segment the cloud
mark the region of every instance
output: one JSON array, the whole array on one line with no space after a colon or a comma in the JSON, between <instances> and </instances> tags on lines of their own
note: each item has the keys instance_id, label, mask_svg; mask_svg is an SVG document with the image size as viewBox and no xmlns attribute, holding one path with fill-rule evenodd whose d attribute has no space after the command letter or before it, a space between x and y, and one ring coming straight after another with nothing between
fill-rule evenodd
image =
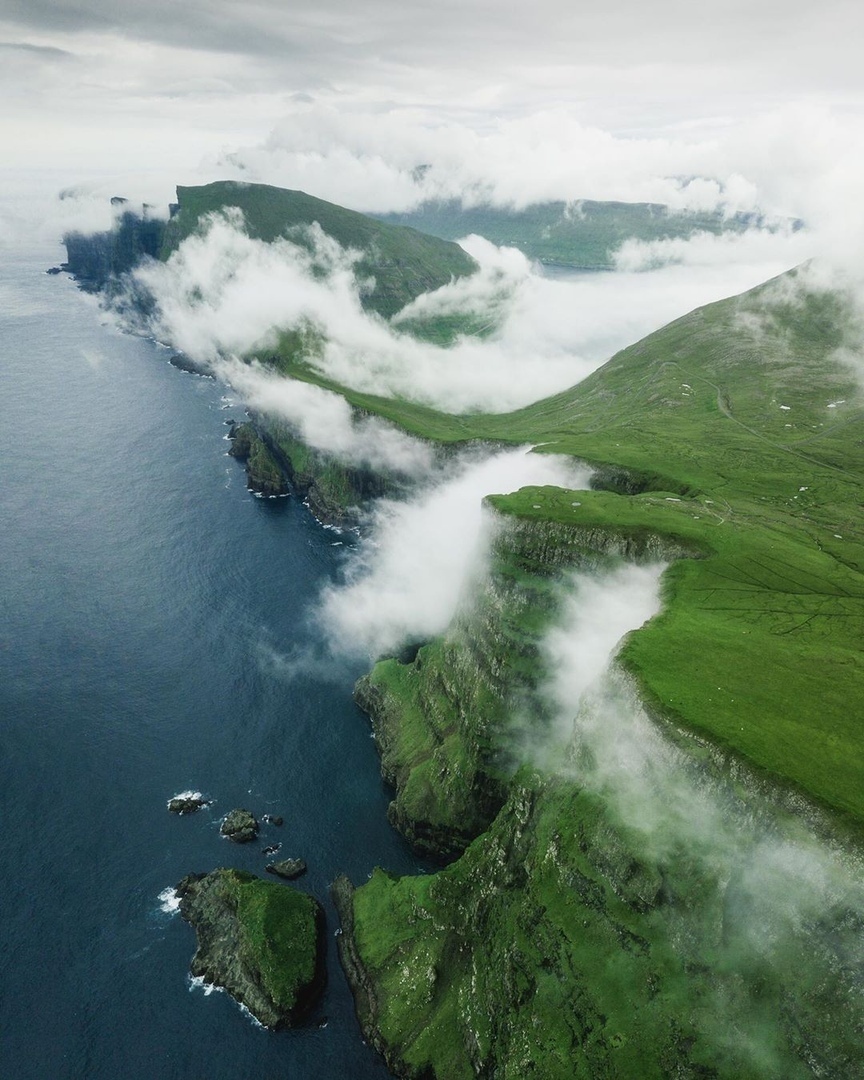
<instances>
[{"instance_id":1,"label":"cloud","mask_svg":"<svg viewBox=\"0 0 864 1080\"><path fill-rule=\"evenodd\" d=\"M0 53L23 53L34 57L51 61L67 59L72 55L69 51L50 46L37 45L27 42L12 42L0 41Z\"/></svg>"},{"instance_id":2,"label":"cloud","mask_svg":"<svg viewBox=\"0 0 864 1080\"><path fill-rule=\"evenodd\" d=\"M557 456L531 453L525 448L502 451L486 458L464 457L446 474L405 502L378 501L366 531L369 537L353 552L343 584L325 590L319 617L335 653L375 657L394 652L405 644L427 639L446 630L469 586L486 564L493 532L480 504L486 494L511 492L527 485L552 485L575 489L587 488L589 470Z\"/></svg>"},{"instance_id":3,"label":"cloud","mask_svg":"<svg viewBox=\"0 0 864 1080\"><path fill-rule=\"evenodd\" d=\"M543 277L518 251L498 248L477 236L462 242L479 263L481 271L419 298L390 324L362 310L355 268L358 252L344 251L318 228L304 235L306 246L285 239L269 245L246 236L236 213L214 217L203 234L189 237L165 264L149 263L135 274L156 300L154 333L200 362L274 347L279 329L311 328L322 342L308 360L328 378L357 390L405 398L451 412L508 411L569 387L586 376L619 349L695 307L748 288L792 265L800 253L796 237L779 234L770 239L746 235L733 244L710 247L713 258L690 258L700 250L700 243L676 247L677 264L648 273L588 274L567 279ZM417 340L402 328L415 317L469 312L495 326L486 338L464 337L447 349Z\"/></svg>"},{"instance_id":4,"label":"cloud","mask_svg":"<svg viewBox=\"0 0 864 1080\"><path fill-rule=\"evenodd\" d=\"M256 365L249 365L235 359L218 361L213 367L217 376L230 384L251 409L287 423L307 446L350 464L417 478L428 474L436 457L431 446L374 417L357 417L342 396L310 384L275 376Z\"/></svg>"},{"instance_id":5,"label":"cloud","mask_svg":"<svg viewBox=\"0 0 864 1080\"><path fill-rule=\"evenodd\" d=\"M674 0L649 6L619 1L616 19L546 0L537 8L490 12L485 2L412 5L410 16L393 0L353 7L341 1L286 6L271 0L245 6L210 0L183 7L163 1L99 0L62 5L53 0L7 0L0 15L0 36L32 54L0 70L4 107L0 123L7 165L59 167L70 180L118 169L173 171L175 182L214 178L233 167L252 177L299 187L360 209L396 209L435 193L481 195L520 205L546 197L647 199L681 205L767 203L764 175L794 186L797 178L830 168L840 146L807 123L796 131L793 118L814 104L853 135L862 107L859 57L860 11L842 0L830 0L817 11L803 3L784 7L781 20L769 5L714 5L698 25L682 19ZM413 168L432 165L421 185L411 180Z\"/></svg>"},{"instance_id":6,"label":"cloud","mask_svg":"<svg viewBox=\"0 0 864 1080\"><path fill-rule=\"evenodd\" d=\"M357 85L383 85L417 99L427 87L443 100L450 77L454 101L474 99L483 87L487 96L500 97L517 80L554 98L575 84L575 97L585 99L593 75L595 92L614 92L613 74L632 92L634 75L651 79L652 96L663 97L688 85L696 102L722 87L726 95L764 93L767 86L841 86L857 74L856 31L861 28L854 7L839 0L827 0L817 13L802 0L784 5L781 22L772 5L715 4L706 8L698 25L681 18L677 0L659 0L648 9L632 0L618 0L612 10L566 9L556 0L540 0L529 9L514 7L493 11L481 0L458 4L451 0L413 4L409 19L398 0L375 0L359 8L343 0L293 4L290 10L276 0L264 0L241 9L225 0L206 0L184 9L163 0L143 5L132 0L83 0L73 5L58 5L55 0L6 0L3 16L11 24L29 33L108 34L141 43L245 56L248 60L278 65L285 74L292 68L307 86L317 75L357 93ZM796 60L807 54L806 67Z\"/></svg>"},{"instance_id":7,"label":"cloud","mask_svg":"<svg viewBox=\"0 0 864 1080\"><path fill-rule=\"evenodd\" d=\"M749 229L743 232L728 232L717 234L700 231L687 238L668 238L645 241L634 239L626 240L613 254L615 266L619 271L636 272L656 269L667 266L682 265L694 268L726 267L731 264L767 266L784 264L793 265L804 261L811 256L814 248L814 237L806 230L780 226L774 229Z\"/></svg>"}]
</instances>

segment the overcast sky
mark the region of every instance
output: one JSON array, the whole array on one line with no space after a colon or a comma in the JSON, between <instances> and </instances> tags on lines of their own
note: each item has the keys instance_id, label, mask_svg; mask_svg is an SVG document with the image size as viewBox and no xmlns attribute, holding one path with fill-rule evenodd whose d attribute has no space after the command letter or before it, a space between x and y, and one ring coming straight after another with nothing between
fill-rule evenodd
<instances>
[{"instance_id":1,"label":"overcast sky","mask_svg":"<svg viewBox=\"0 0 864 1080\"><path fill-rule=\"evenodd\" d=\"M36 174L54 189L75 185L168 201L174 184L237 175L302 188L361 209L402 208L429 194L467 193L518 204L551 197L649 199L686 205L731 204L819 218L845 192L860 191L864 105L864 6L852 0L730 0L696 5L678 0L622 0L590 5L563 1L440 0L433 4L405 0L285 2L86 0L0 0L0 129L6 169L5 195L32 191ZM420 185L413 170L428 165Z\"/></svg>"}]
</instances>

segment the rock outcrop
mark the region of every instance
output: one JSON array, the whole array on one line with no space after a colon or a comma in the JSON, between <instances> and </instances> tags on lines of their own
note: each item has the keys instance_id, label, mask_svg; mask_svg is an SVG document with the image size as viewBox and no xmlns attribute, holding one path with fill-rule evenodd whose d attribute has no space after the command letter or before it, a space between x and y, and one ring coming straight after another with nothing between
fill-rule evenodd
<instances>
[{"instance_id":1,"label":"rock outcrop","mask_svg":"<svg viewBox=\"0 0 864 1080\"><path fill-rule=\"evenodd\" d=\"M273 1029L297 1025L314 1006L324 985L324 919L322 909L315 899L288 886L266 881L238 870L218 869L206 874L189 874L176 887L182 917L196 929L197 947L191 963L191 975L226 991L266 1027Z\"/></svg>"},{"instance_id":2,"label":"rock outcrop","mask_svg":"<svg viewBox=\"0 0 864 1080\"><path fill-rule=\"evenodd\" d=\"M256 493L266 497L279 497L288 493L288 486L285 473L265 441L251 422L233 425L229 433L232 444L229 454L245 464L248 488Z\"/></svg>"},{"instance_id":3,"label":"rock outcrop","mask_svg":"<svg viewBox=\"0 0 864 1080\"><path fill-rule=\"evenodd\" d=\"M259 829L259 823L248 810L238 808L230 812L223 821L220 827L220 834L237 843L247 843L256 839Z\"/></svg>"},{"instance_id":4,"label":"rock outcrop","mask_svg":"<svg viewBox=\"0 0 864 1080\"><path fill-rule=\"evenodd\" d=\"M186 815L196 812L203 807L210 804L201 793L189 791L190 792L183 792L170 798L167 803L167 809L171 812L180 815Z\"/></svg>"},{"instance_id":5,"label":"rock outcrop","mask_svg":"<svg viewBox=\"0 0 864 1080\"><path fill-rule=\"evenodd\" d=\"M305 874L307 870L307 864L302 858L293 858L270 863L265 867L266 871L270 873L288 880L293 880Z\"/></svg>"}]
</instances>

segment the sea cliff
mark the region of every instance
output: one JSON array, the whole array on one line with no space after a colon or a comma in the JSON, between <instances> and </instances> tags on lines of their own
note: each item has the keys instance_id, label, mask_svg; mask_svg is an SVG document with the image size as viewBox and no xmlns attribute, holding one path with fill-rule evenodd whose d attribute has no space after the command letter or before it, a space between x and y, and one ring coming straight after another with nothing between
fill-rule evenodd
<instances>
[{"instance_id":1,"label":"sea cliff","mask_svg":"<svg viewBox=\"0 0 864 1080\"><path fill-rule=\"evenodd\" d=\"M854 887L803 926L791 926L777 909L790 901L769 865L800 834L801 806L790 792L642 707L638 672L630 670L626 641L603 689L604 706L629 719L613 738L634 741L651 766L617 790L592 761L600 743L558 745L553 766L541 753L551 715L535 692L546 677L537 642L559 612L562 573L598 574L623 561L652 562L706 557L683 538L574 527L502 515L489 574L443 639L424 646L410 666L387 660L360 683L357 698L371 713L386 776L396 787L390 819L420 851L454 861L435 874L395 879L381 869L355 891L341 881L336 890L343 928L340 950L364 1031L398 1075L413 1078L617 1078L854 1076L859 1065L852 970L847 963L861 924ZM825 1028L827 1001L838 1019Z\"/></svg>"}]
</instances>

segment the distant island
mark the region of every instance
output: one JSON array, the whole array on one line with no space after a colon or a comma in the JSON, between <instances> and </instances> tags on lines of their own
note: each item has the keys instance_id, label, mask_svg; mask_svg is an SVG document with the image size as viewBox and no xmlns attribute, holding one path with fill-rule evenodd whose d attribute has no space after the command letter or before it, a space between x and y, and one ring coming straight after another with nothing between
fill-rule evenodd
<instances>
[{"instance_id":1,"label":"distant island","mask_svg":"<svg viewBox=\"0 0 864 1080\"><path fill-rule=\"evenodd\" d=\"M253 357L273 372L338 391L356 412L375 416L447 452L466 445L534 444L542 452L569 455L593 467L592 490L578 493L547 487L487 496L486 506L499 525L491 566L451 628L407 657L382 658L357 686L355 699L371 717L385 777L395 790L389 818L416 850L442 864L438 873L395 879L383 867L359 887L342 878L333 886L342 918L340 950L364 1031L396 1074L418 1080L715 1077L851 1077L861 1074L859 969L844 943L861 929L861 912L848 905L808 913L792 934L754 942L747 925L761 879L734 873L709 840L711 830L777 837L777 849L754 847L751 863L766 872L804 830L857 858L864 829L864 667L860 660L864 613L864 413L860 386L842 351L854 315L842 293L814 286L800 269L744 294L697 309L618 353L579 385L510 414L449 415L412 401L339 387L317 369L306 339L286 327L277 347ZM249 234L268 242L314 222L344 247L362 251L361 270L373 280L361 303L389 320L412 299L477 269L458 245L405 226L426 224L451 237L495 223L490 239L515 243L536 258L607 267L611 249L654 223L686 236L685 223L657 207L586 203L555 233L548 208L513 216L446 204L379 221L294 191L222 182L178 191L178 205L167 221L121 206L116 229L96 237L67 236L68 269L89 285L119 296L125 276L143 259L167 260L212 212L239 206ZM610 804L602 783L582 785L577 768L548 771L513 752L525 730L550 721L536 692L545 675L539 642L561 613L561 581L575 570L601 573L663 561L663 611L625 639L615 659L614 680L691 784L682 814L705 824L685 846L672 835L654 845ZM258 414L232 432L254 489L281 483L305 496L321 519L344 523L358 503L402 490L403 480L310 448L283 422ZM437 317L410 329L441 346L478 327ZM708 791L716 821L698 799Z\"/></svg>"}]
</instances>

